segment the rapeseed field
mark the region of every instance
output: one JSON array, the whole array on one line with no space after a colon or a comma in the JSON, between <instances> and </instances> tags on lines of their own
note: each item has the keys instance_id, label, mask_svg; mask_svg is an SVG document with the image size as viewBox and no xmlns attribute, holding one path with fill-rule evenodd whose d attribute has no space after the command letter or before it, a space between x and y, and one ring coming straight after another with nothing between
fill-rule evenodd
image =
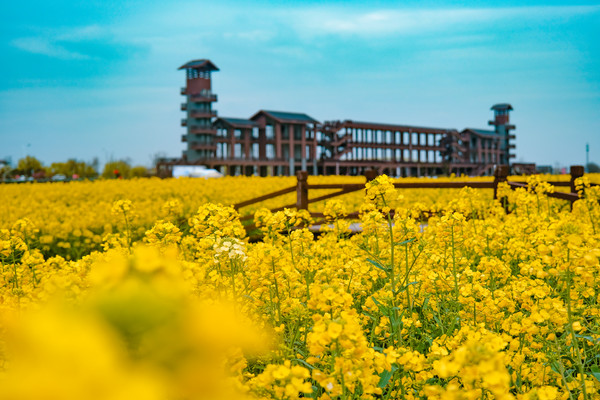
<instances>
[{"instance_id":1,"label":"rapeseed field","mask_svg":"<svg viewBox=\"0 0 600 400\"><path fill-rule=\"evenodd\" d=\"M508 206L492 198L491 190L394 189L392 179L381 175L361 191L313 206L327 218L318 237L309 228L312 222L308 211L289 209L272 213L268 209L295 202L295 194L241 210L241 214L254 213L257 227L265 234L262 241L251 244L233 204L296 184L294 178L231 177L218 180L158 180L108 181L0 186L3 206L0 211L0 398L13 399L512 399L600 399L600 187L589 185L597 176L587 176L577 181L581 199L572 204L545 196L555 189L539 176L528 177L529 189L499 189ZM363 183L365 178L310 177L310 183ZM359 209L361 232L351 235L345 215Z\"/></svg>"}]
</instances>

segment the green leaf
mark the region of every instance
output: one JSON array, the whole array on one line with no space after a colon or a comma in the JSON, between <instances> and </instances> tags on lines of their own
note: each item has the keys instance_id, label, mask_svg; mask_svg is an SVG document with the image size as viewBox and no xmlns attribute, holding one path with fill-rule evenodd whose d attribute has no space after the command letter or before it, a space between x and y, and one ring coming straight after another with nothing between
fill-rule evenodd
<instances>
[{"instance_id":1,"label":"green leaf","mask_svg":"<svg viewBox=\"0 0 600 400\"><path fill-rule=\"evenodd\" d=\"M368 317L372 320L373 320L377 319L370 313L366 311L362 311L362 314L367 316Z\"/></svg>"},{"instance_id":2,"label":"green leaf","mask_svg":"<svg viewBox=\"0 0 600 400\"><path fill-rule=\"evenodd\" d=\"M407 244L412 242L417 238L412 238L408 239L398 243L398 245L402 245Z\"/></svg>"},{"instance_id":3,"label":"green leaf","mask_svg":"<svg viewBox=\"0 0 600 400\"><path fill-rule=\"evenodd\" d=\"M378 376L380 376L380 380L378 384L379 389L380 388L384 388L388 384L392 377L394 373L398 368L397 367L392 365L392 369L391 371L385 370Z\"/></svg>"},{"instance_id":4,"label":"green leaf","mask_svg":"<svg viewBox=\"0 0 600 400\"><path fill-rule=\"evenodd\" d=\"M594 365L595 366L591 366L590 370L591 370L590 376L591 375L597 379L599 382L600 380L600 369L598 366Z\"/></svg>"},{"instance_id":5,"label":"green leaf","mask_svg":"<svg viewBox=\"0 0 600 400\"><path fill-rule=\"evenodd\" d=\"M388 307L380 302L373 296L371 296L371 297L373 301L378 307L380 311L383 315L388 316L390 313L390 311Z\"/></svg>"},{"instance_id":6,"label":"green leaf","mask_svg":"<svg viewBox=\"0 0 600 400\"><path fill-rule=\"evenodd\" d=\"M312 370L316 368L315 367L305 361L301 359L297 359L297 358L293 360L300 362L298 363L300 363L304 365L308 368Z\"/></svg>"},{"instance_id":7,"label":"green leaf","mask_svg":"<svg viewBox=\"0 0 600 400\"><path fill-rule=\"evenodd\" d=\"M387 273L391 272L390 271L390 269L381 265L380 263L375 260L369 259L366 260L376 267L382 270Z\"/></svg>"},{"instance_id":8,"label":"green leaf","mask_svg":"<svg viewBox=\"0 0 600 400\"><path fill-rule=\"evenodd\" d=\"M376 305L378 306L382 306L382 305L373 295L371 298Z\"/></svg>"},{"instance_id":9,"label":"green leaf","mask_svg":"<svg viewBox=\"0 0 600 400\"><path fill-rule=\"evenodd\" d=\"M578 338L582 338L592 342L596 342L600 341L600 339L597 339L587 335L574 334Z\"/></svg>"}]
</instances>

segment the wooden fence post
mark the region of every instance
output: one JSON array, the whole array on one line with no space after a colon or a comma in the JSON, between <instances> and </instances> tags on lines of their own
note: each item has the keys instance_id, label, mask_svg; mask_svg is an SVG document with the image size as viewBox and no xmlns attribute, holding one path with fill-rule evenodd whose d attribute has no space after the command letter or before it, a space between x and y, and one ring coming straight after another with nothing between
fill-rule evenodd
<instances>
[{"instance_id":1,"label":"wooden fence post","mask_svg":"<svg viewBox=\"0 0 600 400\"><path fill-rule=\"evenodd\" d=\"M574 165L570 166L570 187L571 193L577 193L575 185L575 180L578 178L582 177L584 174L584 167L579 165Z\"/></svg>"},{"instance_id":2,"label":"wooden fence post","mask_svg":"<svg viewBox=\"0 0 600 400\"><path fill-rule=\"evenodd\" d=\"M509 166L507 165L498 165L495 170L494 173L493 190L494 190L493 194L493 198L497 200L497 196L498 186L501 182L506 182L509 172Z\"/></svg>"},{"instance_id":3,"label":"wooden fence post","mask_svg":"<svg viewBox=\"0 0 600 400\"><path fill-rule=\"evenodd\" d=\"M297 194L297 200L296 207L299 211L301 209L308 210L308 183L307 185L308 171L298 171L296 175L297 177L297 186L296 190Z\"/></svg>"},{"instance_id":4,"label":"wooden fence post","mask_svg":"<svg viewBox=\"0 0 600 400\"><path fill-rule=\"evenodd\" d=\"M370 170L366 170L364 174L366 178L366 182L369 182L377 178L378 174L378 171L374 169L368 169Z\"/></svg>"}]
</instances>

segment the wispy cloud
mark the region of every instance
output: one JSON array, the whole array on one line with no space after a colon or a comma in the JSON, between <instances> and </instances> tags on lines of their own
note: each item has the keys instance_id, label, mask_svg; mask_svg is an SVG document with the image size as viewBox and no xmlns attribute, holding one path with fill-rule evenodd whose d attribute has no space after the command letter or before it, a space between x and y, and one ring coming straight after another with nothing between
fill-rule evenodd
<instances>
[{"instance_id":1,"label":"wispy cloud","mask_svg":"<svg viewBox=\"0 0 600 400\"><path fill-rule=\"evenodd\" d=\"M110 32L108 31L106 27L103 27L96 24L91 25L76 27L72 27L55 32L54 36L56 40L60 41L77 42L89 40L95 40L105 38L110 36Z\"/></svg>"},{"instance_id":2,"label":"wispy cloud","mask_svg":"<svg viewBox=\"0 0 600 400\"><path fill-rule=\"evenodd\" d=\"M43 55L54 58L65 60L80 60L89 59L89 56L75 51L71 51L50 39L38 37L27 37L23 38L19 38L12 41L13 46L22 50L30 53Z\"/></svg>"},{"instance_id":3,"label":"wispy cloud","mask_svg":"<svg viewBox=\"0 0 600 400\"><path fill-rule=\"evenodd\" d=\"M507 19L544 19L569 18L576 15L596 13L600 12L600 6L545 6L541 7L470 8L450 9L395 9L365 10L346 10L338 8L317 8L298 10L290 15L295 28L300 33L311 36L328 34L339 35L378 36L398 34L413 35L428 31L436 31L462 25L482 24Z\"/></svg>"}]
</instances>

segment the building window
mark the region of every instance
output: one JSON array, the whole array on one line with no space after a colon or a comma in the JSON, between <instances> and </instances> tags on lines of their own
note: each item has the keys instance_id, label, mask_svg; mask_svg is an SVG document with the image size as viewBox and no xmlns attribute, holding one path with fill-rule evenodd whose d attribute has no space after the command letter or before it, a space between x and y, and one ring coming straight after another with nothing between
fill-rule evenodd
<instances>
[{"instance_id":1,"label":"building window","mask_svg":"<svg viewBox=\"0 0 600 400\"><path fill-rule=\"evenodd\" d=\"M302 127L298 125L292 125L291 128L293 128L294 132L294 139L300 141L302 138Z\"/></svg>"},{"instance_id":2,"label":"building window","mask_svg":"<svg viewBox=\"0 0 600 400\"><path fill-rule=\"evenodd\" d=\"M265 151L266 149L266 158L269 159L274 159L275 157L275 152L274 145L272 144L266 144Z\"/></svg>"}]
</instances>

